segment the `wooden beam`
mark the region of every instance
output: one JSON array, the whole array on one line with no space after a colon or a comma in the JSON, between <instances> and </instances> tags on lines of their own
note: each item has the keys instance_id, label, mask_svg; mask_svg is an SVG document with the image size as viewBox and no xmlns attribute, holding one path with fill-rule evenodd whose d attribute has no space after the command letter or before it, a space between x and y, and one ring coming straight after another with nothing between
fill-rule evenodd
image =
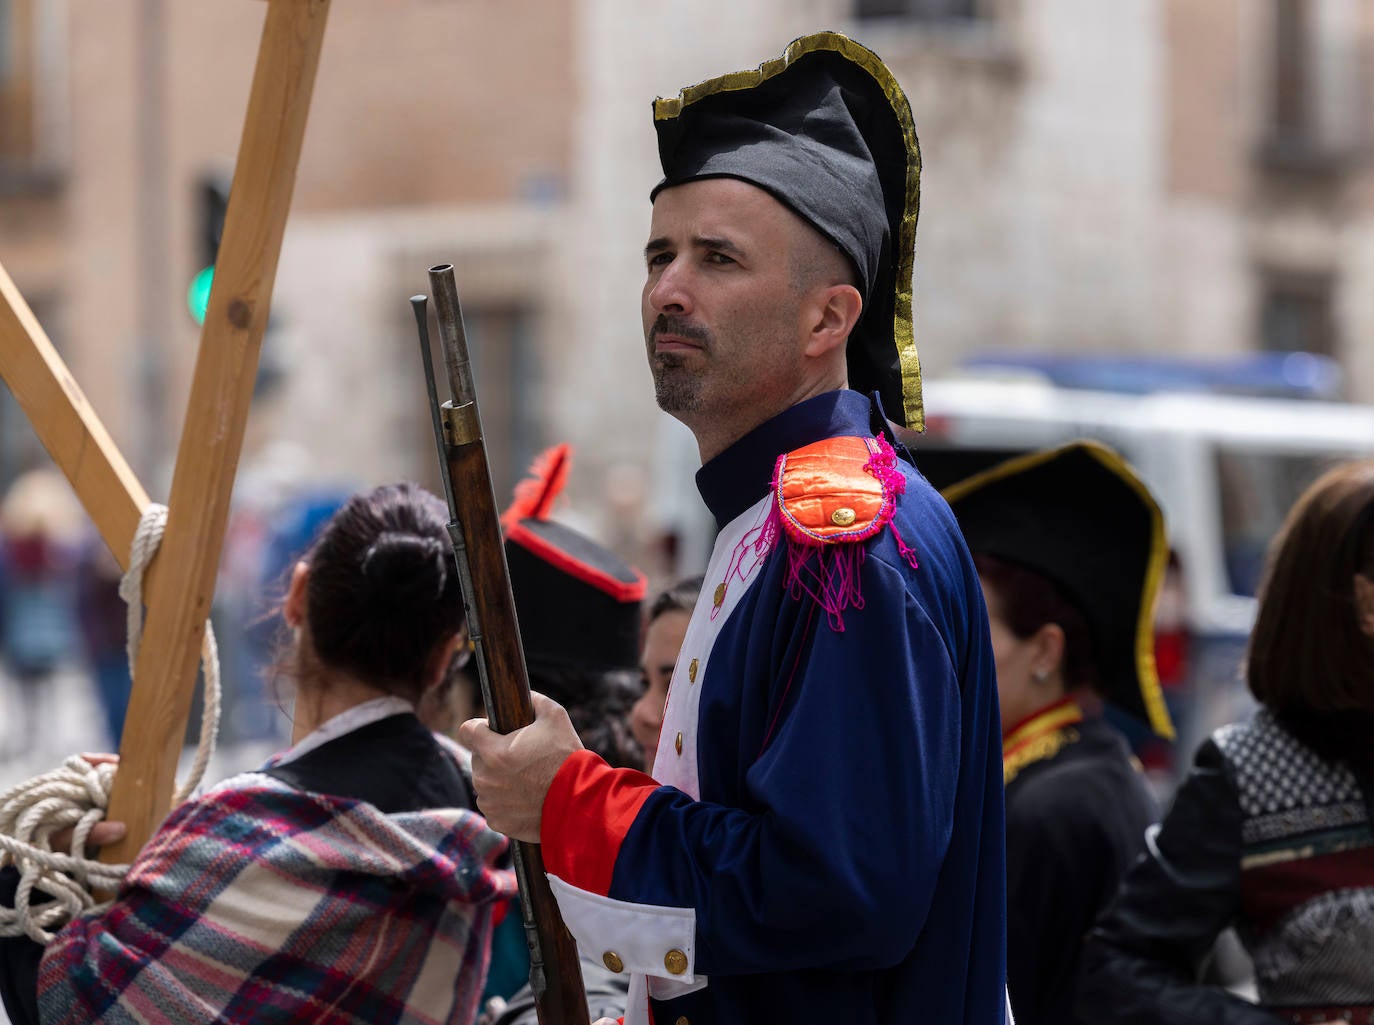
<instances>
[{"instance_id":1,"label":"wooden beam","mask_svg":"<svg viewBox=\"0 0 1374 1025\"><path fill-rule=\"evenodd\" d=\"M167 813L192 696L205 620L210 610L232 486L247 419L261 346L330 0L269 0L237 164L168 504L169 516L160 554L161 571L146 595L148 611L108 817L128 824L127 840L102 852L105 861L131 861Z\"/></svg>"},{"instance_id":2,"label":"wooden beam","mask_svg":"<svg viewBox=\"0 0 1374 1025\"><path fill-rule=\"evenodd\" d=\"M150 499L4 268L0 265L0 374L21 406L42 444L67 478L108 547L125 569L137 524Z\"/></svg>"}]
</instances>

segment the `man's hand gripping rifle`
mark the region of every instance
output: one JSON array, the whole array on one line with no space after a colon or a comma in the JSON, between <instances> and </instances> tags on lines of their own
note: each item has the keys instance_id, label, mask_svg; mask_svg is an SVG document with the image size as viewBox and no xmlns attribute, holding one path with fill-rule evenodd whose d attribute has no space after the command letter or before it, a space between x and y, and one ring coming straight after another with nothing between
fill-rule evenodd
<instances>
[{"instance_id":1,"label":"man's hand gripping rifle","mask_svg":"<svg viewBox=\"0 0 1374 1025\"><path fill-rule=\"evenodd\" d=\"M430 349L426 296L411 298L417 324L444 490L451 517L448 528L457 563L484 703L491 729L504 734L534 722L534 714L475 391L475 386L452 265L443 264L428 270L452 400L439 404ZM545 875L539 845L511 841L531 964L530 974L540 1025L588 1025L589 1018L576 945L562 920Z\"/></svg>"}]
</instances>

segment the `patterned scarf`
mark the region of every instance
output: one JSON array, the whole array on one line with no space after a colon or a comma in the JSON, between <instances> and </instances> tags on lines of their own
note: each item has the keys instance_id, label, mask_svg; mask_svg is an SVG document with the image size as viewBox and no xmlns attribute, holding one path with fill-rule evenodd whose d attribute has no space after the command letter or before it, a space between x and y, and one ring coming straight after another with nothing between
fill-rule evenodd
<instances>
[{"instance_id":1,"label":"patterned scarf","mask_svg":"<svg viewBox=\"0 0 1374 1025\"><path fill-rule=\"evenodd\" d=\"M44 1025L223 1022L432 1025L473 1021L486 972L492 912L516 891L512 872L495 867L507 841L469 810L436 810L387 816L363 802L297 791L263 774L238 776L177 808L139 857L111 909L73 921L48 947L39 973L39 1007Z\"/></svg>"}]
</instances>

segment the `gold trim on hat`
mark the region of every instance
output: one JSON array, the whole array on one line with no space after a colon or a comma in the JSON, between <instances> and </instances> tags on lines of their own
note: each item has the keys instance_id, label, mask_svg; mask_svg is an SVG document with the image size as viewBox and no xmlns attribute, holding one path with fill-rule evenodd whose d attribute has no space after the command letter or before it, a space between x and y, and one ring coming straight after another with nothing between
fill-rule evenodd
<instances>
[{"instance_id":1,"label":"gold trim on hat","mask_svg":"<svg viewBox=\"0 0 1374 1025\"><path fill-rule=\"evenodd\" d=\"M894 250L896 254L893 337L901 378L905 426L918 431L925 430L920 363L914 340L912 283L915 238L919 209L921 162L920 150L909 102L891 71L875 53L846 36L835 32L821 32L795 39L780 57L763 62L757 69L734 72L684 88L677 97L654 100L654 121L670 120L679 116L686 107L715 94L752 89L781 73L802 56L821 51L836 52L871 75L887 97L905 138L908 156L906 198Z\"/></svg>"},{"instance_id":2,"label":"gold trim on hat","mask_svg":"<svg viewBox=\"0 0 1374 1025\"><path fill-rule=\"evenodd\" d=\"M987 486L1038 467L1055 459L1074 449L1082 449L1128 485L1138 496L1149 511L1151 523L1151 539L1135 634L1135 659L1139 688L1151 728L1160 737L1171 740L1175 738L1175 730L1165 703L1158 675L1154 650L1154 617L1156 600L1167 564L1168 546L1162 512L1153 496L1132 468L1117 452L1098 442L1085 439L1012 459L949 486L941 494L950 505Z\"/></svg>"}]
</instances>

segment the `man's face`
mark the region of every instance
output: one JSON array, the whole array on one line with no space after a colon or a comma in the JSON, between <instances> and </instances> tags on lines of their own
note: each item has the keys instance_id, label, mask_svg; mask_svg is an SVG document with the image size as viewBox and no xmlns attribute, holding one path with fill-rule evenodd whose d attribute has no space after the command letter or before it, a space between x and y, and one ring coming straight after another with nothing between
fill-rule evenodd
<instances>
[{"instance_id":1,"label":"man's face","mask_svg":"<svg viewBox=\"0 0 1374 1025\"><path fill-rule=\"evenodd\" d=\"M801 379L804 336L801 299L790 271L790 254L803 222L762 189L734 179L705 179L665 189L656 197L646 255L647 276L642 296L642 314L648 356L659 406L691 426L708 419L759 423L789 405Z\"/></svg>"}]
</instances>

